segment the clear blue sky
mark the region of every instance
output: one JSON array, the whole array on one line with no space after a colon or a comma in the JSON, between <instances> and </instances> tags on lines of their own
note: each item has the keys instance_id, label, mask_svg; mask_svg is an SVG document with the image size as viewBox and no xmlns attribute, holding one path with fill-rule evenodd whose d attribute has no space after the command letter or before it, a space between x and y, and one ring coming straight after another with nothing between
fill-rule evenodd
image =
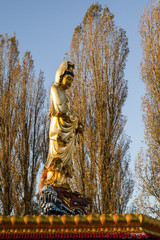
<instances>
[{"instance_id":1,"label":"clear blue sky","mask_svg":"<svg viewBox=\"0 0 160 240\"><path fill-rule=\"evenodd\" d=\"M1 11L0 16L0 34L8 33L9 37L15 33L19 43L19 49L22 57L25 51L30 50L35 62L35 67L37 74L40 69L44 71L47 92L49 95L49 88L54 81L55 73L61 62L62 62L66 52L68 51L74 29L82 20L85 13L91 4L97 2L96 0L15 0L0 0L0 7ZM127 116L128 120L125 130L127 135L130 136L132 141L130 150L132 161L132 169L133 167L135 159L139 150L142 145L141 142L144 136L144 131L140 108L141 102L141 98L144 93L144 86L141 80L140 73L140 61L142 56L142 52L140 44L140 37L138 31L138 26L141 14L143 13L144 7L150 0L100 0L99 3L103 6L107 5L112 13L115 15L115 24L120 27L126 30L128 38L130 51L125 71L125 77L128 81L128 88L129 86L128 97L123 112Z\"/></svg>"}]
</instances>

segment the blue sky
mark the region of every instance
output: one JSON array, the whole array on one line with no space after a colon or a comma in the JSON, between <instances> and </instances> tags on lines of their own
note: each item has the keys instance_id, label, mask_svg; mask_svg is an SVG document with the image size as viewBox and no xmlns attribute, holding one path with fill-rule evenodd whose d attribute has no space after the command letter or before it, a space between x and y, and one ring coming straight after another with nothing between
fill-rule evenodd
<instances>
[{"instance_id":1,"label":"blue sky","mask_svg":"<svg viewBox=\"0 0 160 240\"><path fill-rule=\"evenodd\" d=\"M0 0L0 7L1 11L0 18L0 34L8 33L9 37L15 33L19 43L20 57L22 57L25 51L30 50L35 64L36 73L38 73L40 69L44 71L45 79L45 86L49 95L49 87L53 84L55 73L69 48L73 32L75 27L80 24L85 13L91 4L98 1L92 0L22 0ZM132 142L130 146L130 152L132 161L131 168L133 169L135 159L139 150L142 145L141 141L143 140L144 134L144 129L142 121L142 113L140 110L141 98L144 94L144 86L141 80L140 73L140 63L142 55L142 52L140 44L140 37L138 31L138 25L145 6L150 0L100 0L99 2L103 8L106 4L115 17L115 24L125 30L128 38L130 51L125 71L125 77L128 81L128 88L129 86L128 97L122 112L126 115L128 120L125 129L126 134L131 137Z\"/></svg>"}]
</instances>

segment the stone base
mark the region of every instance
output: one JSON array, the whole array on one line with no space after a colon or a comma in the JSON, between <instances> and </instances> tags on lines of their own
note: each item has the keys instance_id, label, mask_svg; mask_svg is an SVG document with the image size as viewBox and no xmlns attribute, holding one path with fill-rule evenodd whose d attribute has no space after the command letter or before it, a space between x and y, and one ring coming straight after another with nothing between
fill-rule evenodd
<instances>
[{"instance_id":1,"label":"stone base","mask_svg":"<svg viewBox=\"0 0 160 240\"><path fill-rule=\"evenodd\" d=\"M73 192L69 189L65 189L60 187L55 187L47 185L40 190L42 194L40 198L41 215L53 215L51 214L59 215L63 215L65 214L70 215L74 215L78 214L82 215L87 214L86 208L91 200L88 198L82 198L78 192Z\"/></svg>"}]
</instances>

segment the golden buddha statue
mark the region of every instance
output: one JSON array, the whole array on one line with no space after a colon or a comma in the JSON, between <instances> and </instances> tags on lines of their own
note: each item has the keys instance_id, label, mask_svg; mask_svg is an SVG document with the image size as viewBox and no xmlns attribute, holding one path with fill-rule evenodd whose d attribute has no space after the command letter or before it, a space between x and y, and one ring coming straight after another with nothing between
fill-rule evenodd
<instances>
[{"instance_id":1,"label":"golden buddha statue","mask_svg":"<svg viewBox=\"0 0 160 240\"><path fill-rule=\"evenodd\" d=\"M75 137L78 132L83 133L83 126L79 120L78 116L71 110L69 97L65 91L70 87L72 82L74 78L74 64L68 61L63 61L55 75L55 81L51 88L50 93L50 108L49 113L50 117L49 144L49 151L47 160L45 164L44 170L41 177L39 188L45 185L61 186L66 184L67 178L72 176L73 168L72 163L72 159L74 143Z\"/></svg>"}]
</instances>

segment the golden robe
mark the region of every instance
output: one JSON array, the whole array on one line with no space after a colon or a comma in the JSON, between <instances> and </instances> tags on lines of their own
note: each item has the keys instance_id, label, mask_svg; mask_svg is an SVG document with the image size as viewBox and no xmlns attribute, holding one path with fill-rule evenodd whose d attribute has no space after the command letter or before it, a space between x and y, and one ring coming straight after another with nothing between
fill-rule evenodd
<instances>
[{"instance_id":1,"label":"golden robe","mask_svg":"<svg viewBox=\"0 0 160 240\"><path fill-rule=\"evenodd\" d=\"M68 174L68 176L71 176L73 168L72 165L72 159L74 143L76 132L77 127L78 129L78 118L74 112L70 108L70 101L69 97L65 91L61 87L60 82L60 78L63 73L62 69L59 69L56 74L56 78L55 82L52 86L50 92L50 114L51 118L50 122L49 139L50 137L49 146L49 151L47 160L44 167L48 168L52 165L55 165L54 169L63 173Z\"/></svg>"}]
</instances>

